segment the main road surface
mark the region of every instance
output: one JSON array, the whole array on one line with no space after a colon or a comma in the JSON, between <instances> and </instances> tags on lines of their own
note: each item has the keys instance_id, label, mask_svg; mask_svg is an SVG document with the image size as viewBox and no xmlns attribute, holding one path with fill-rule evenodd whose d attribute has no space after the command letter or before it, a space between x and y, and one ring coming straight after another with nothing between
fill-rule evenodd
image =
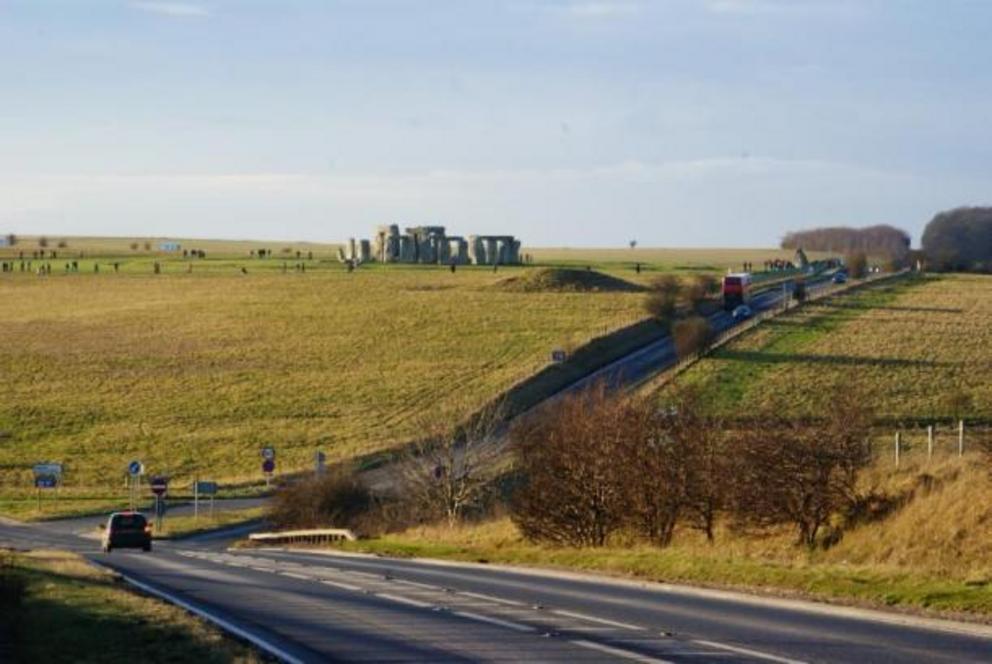
<instances>
[{"instance_id":1,"label":"main road surface","mask_svg":"<svg viewBox=\"0 0 992 664\"><path fill-rule=\"evenodd\" d=\"M969 625L920 621L887 614L841 610L808 604L548 572L337 554L331 552L231 549L218 539L157 542L153 553L127 552L99 553L90 520L33 525L0 524L0 545L21 548L54 547L72 550L113 569L147 591L157 593L205 615L289 662L347 661L364 662L528 661L745 662L988 662L992 657L992 629Z\"/></svg>"}]
</instances>

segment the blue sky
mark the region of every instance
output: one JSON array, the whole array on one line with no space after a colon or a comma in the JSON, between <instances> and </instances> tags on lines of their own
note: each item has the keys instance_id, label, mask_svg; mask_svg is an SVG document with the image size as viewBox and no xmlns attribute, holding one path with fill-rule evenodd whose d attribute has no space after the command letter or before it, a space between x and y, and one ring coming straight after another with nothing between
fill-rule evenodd
<instances>
[{"instance_id":1,"label":"blue sky","mask_svg":"<svg viewBox=\"0 0 992 664\"><path fill-rule=\"evenodd\" d=\"M110 0L0 0L0 232L341 240L381 223L441 223L458 233L515 232L529 245L618 246L636 238L643 246L769 246L788 230L814 225L892 223L918 234L934 212L959 205L989 203L992 176L992 45L992 3L765 0L190 0L186 2Z\"/></svg>"}]
</instances>

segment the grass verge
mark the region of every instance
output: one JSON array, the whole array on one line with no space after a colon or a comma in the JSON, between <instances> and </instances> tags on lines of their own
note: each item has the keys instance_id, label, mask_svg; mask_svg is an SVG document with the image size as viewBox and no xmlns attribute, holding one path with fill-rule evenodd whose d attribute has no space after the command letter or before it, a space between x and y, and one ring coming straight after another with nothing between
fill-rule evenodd
<instances>
[{"instance_id":1,"label":"grass verge","mask_svg":"<svg viewBox=\"0 0 992 664\"><path fill-rule=\"evenodd\" d=\"M190 516L164 517L162 531L155 533L155 539L171 539L185 537L260 520L264 518L268 508L259 507L236 510L217 511L210 517L207 506L201 506L201 513L199 517Z\"/></svg>"},{"instance_id":2,"label":"grass verge","mask_svg":"<svg viewBox=\"0 0 992 664\"><path fill-rule=\"evenodd\" d=\"M36 662L251 662L262 661L260 656L248 647L228 638L211 626L180 609L125 589L112 573L92 566L76 555L64 552L40 550L23 554L7 554L3 573L7 579L18 579L23 590L19 608L0 617L6 623L17 621L13 643L8 649L14 653L13 661Z\"/></svg>"}]
</instances>

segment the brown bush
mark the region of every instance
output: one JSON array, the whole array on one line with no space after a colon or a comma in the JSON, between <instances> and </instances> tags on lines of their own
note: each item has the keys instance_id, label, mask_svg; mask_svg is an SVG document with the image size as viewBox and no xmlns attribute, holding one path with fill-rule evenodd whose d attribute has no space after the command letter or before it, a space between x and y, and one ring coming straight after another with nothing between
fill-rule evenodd
<instances>
[{"instance_id":1,"label":"brown bush","mask_svg":"<svg viewBox=\"0 0 992 664\"><path fill-rule=\"evenodd\" d=\"M674 275L666 274L657 277L651 281L644 305L646 312L653 317L660 319L671 318L676 312L680 295L682 291L682 285L679 279Z\"/></svg>"},{"instance_id":2,"label":"brown bush","mask_svg":"<svg viewBox=\"0 0 992 664\"><path fill-rule=\"evenodd\" d=\"M623 523L627 515L630 476L624 460L628 458L629 441L625 434L631 413L625 402L607 396L604 386L597 386L585 392L567 396L547 411L516 427L512 433L516 464L522 483L511 501L511 517L527 539L571 546L602 546Z\"/></svg>"},{"instance_id":3,"label":"brown bush","mask_svg":"<svg viewBox=\"0 0 992 664\"><path fill-rule=\"evenodd\" d=\"M867 274L868 267L867 262L867 256L863 253L856 253L846 257L845 262L850 278L860 279L864 278Z\"/></svg>"},{"instance_id":4,"label":"brown bush","mask_svg":"<svg viewBox=\"0 0 992 664\"><path fill-rule=\"evenodd\" d=\"M710 324L704 317L694 316L675 322L672 326L672 338L677 356L682 359L703 351L711 341L712 335L712 329Z\"/></svg>"},{"instance_id":5,"label":"brown bush","mask_svg":"<svg viewBox=\"0 0 992 664\"><path fill-rule=\"evenodd\" d=\"M688 303L694 310L698 310L699 306L718 292L720 281L712 274L703 274L695 275L685 288L685 297Z\"/></svg>"},{"instance_id":6,"label":"brown bush","mask_svg":"<svg viewBox=\"0 0 992 664\"><path fill-rule=\"evenodd\" d=\"M326 527L358 529L371 505L370 493L348 468L335 468L318 475L312 475L286 483L278 488L272 500L268 517L278 528L305 528Z\"/></svg>"},{"instance_id":7,"label":"brown bush","mask_svg":"<svg viewBox=\"0 0 992 664\"><path fill-rule=\"evenodd\" d=\"M817 424L778 418L768 413L740 432L739 459L735 466L734 507L740 522L761 525L792 523L796 528L798 542L810 548L816 546L817 536L833 515L857 503L856 483L858 474L871 460L869 416L855 397L841 397L832 404L825 422Z\"/></svg>"}]
</instances>

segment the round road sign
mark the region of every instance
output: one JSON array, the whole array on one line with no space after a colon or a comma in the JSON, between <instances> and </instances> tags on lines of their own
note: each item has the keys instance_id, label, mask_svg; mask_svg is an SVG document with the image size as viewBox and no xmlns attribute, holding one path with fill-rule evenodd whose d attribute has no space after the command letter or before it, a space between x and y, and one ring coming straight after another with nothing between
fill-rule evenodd
<instances>
[{"instance_id":1,"label":"round road sign","mask_svg":"<svg viewBox=\"0 0 992 664\"><path fill-rule=\"evenodd\" d=\"M275 449L272 447L264 447L261 451L262 458L268 461L274 461L275 457Z\"/></svg>"},{"instance_id":2,"label":"round road sign","mask_svg":"<svg viewBox=\"0 0 992 664\"><path fill-rule=\"evenodd\" d=\"M167 492L168 478L157 476L152 478L149 484L151 491L158 496L162 496Z\"/></svg>"},{"instance_id":3,"label":"round road sign","mask_svg":"<svg viewBox=\"0 0 992 664\"><path fill-rule=\"evenodd\" d=\"M269 459L265 459L267 460L263 461L262 468L263 473L270 473L274 472L275 464L274 460Z\"/></svg>"},{"instance_id":4,"label":"round road sign","mask_svg":"<svg viewBox=\"0 0 992 664\"><path fill-rule=\"evenodd\" d=\"M143 465L140 461L136 460L129 463L128 468L128 473L132 476L137 476L143 474Z\"/></svg>"}]
</instances>

